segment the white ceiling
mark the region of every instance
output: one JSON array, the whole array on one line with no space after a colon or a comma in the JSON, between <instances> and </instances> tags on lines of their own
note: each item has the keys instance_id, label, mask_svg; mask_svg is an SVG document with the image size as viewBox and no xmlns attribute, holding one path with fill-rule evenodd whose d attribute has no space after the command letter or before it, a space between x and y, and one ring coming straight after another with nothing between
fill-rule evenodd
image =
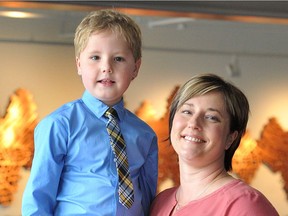
<instances>
[{"instance_id":1,"label":"white ceiling","mask_svg":"<svg viewBox=\"0 0 288 216\"><path fill-rule=\"evenodd\" d=\"M236 22L231 19L222 19L221 16L226 15L233 15L256 16L278 18L282 21L288 17L288 4L279 3L279 5L267 5L267 7L257 7L254 4L250 7L238 5L233 6L209 4L204 2L192 5L191 2L186 3L168 2L164 4L158 1L158 4L130 3L126 2L124 6L128 8L137 6L142 8L168 10L173 10L177 12L177 17L174 13L170 18L168 13L164 14L152 12L150 16L142 13L136 14L130 14L141 27L143 34L143 49L164 50L171 52L185 52L214 54L266 56L288 57L288 22L272 22L263 20L259 23L252 20L248 22L244 21ZM76 27L89 10L75 7L70 7L71 1L67 7L31 7L25 5L25 7L12 7L1 3L0 11L13 10L32 12L40 15L38 19L23 19L9 18L0 16L0 47L2 42L46 43L50 44L73 45L73 35ZM206 18L203 14L214 13L216 19ZM198 18L192 18L195 12L203 15ZM86 6L93 3L92 11L97 2L85 2ZM112 6L116 8L121 2L115 2ZM179 15L179 10L183 16ZM173 3L175 7L171 7Z\"/></svg>"}]
</instances>

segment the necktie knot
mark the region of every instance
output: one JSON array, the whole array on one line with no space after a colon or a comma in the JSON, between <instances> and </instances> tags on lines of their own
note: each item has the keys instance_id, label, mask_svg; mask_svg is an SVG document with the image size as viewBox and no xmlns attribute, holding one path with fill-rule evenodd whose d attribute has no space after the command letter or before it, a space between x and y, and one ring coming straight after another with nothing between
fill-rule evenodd
<instances>
[{"instance_id":1,"label":"necktie knot","mask_svg":"<svg viewBox=\"0 0 288 216\"><path fill-rule=\"evenodd\" d=\"M115 109L111 107L107 109L105 113L105 116L110 119L118 119L118 115Z\"/></svg>"}]
</instances>

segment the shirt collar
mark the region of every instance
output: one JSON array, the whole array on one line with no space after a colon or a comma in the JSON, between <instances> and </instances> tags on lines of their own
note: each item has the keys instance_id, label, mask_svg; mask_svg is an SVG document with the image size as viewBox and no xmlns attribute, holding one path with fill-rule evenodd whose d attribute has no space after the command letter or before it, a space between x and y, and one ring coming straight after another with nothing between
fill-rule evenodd
<instances>
[{"instance_id":1,"label":"shirt collar","mask_svg":"<svg viewBox=\"0 0 288 216\"><path fill-rule=\"evenodd\" d=\"M110 107L108 106L100 100L91 95L86 89L85 92L83 94L82 99L85 105L99 118L100 118L103 116L104 116L105 111ZM123 98L117 103L112 107L116 110L120 121L123 119L124 115L124 111L125 111L124 107L124 103Z\"/></svg>"}]
</instances>

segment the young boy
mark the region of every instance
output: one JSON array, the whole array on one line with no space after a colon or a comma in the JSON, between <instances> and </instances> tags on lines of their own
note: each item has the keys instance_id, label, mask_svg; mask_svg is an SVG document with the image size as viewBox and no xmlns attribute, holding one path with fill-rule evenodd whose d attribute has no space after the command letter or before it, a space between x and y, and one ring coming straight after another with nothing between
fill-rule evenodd
<instances>
[{"instance_id":1,"label":"young boy","mask_svg":"<svg viewBox=\"0 0 288 216\"><path fill-rule=\"evenodd\" d=\"M101 10L91 13L85 17L77 28L74 40L77 69L86 90L81 99L65 104L42 120L35 129L35 152L30 176L23 196L22 211L22 216L33 215L94 215L126 215L137 216L148 215L150 204L156 193L158 159L158 151L156 135L151 128L132 113L124 108L123 95L132 80L136 78L141 64L141 33L137 24L130 17L112 10ZM116 157L110 144L110 137L107 131L106 126L108 119L105 115L106 110L112 106L118 114L118 123L126 145L130 176L133 186L132 194L134 198L128 207L121 204L118 192L118 180L119 176L117 170Z\"/></svg>"}]
</instances>

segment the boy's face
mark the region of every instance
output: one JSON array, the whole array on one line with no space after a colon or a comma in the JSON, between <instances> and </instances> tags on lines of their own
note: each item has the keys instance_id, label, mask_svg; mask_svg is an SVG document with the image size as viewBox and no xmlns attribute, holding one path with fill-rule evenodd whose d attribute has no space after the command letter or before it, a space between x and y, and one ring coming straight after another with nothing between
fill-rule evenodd
<instances>
[{"instance_id":1,"label":"boy's face","mask_svg":"<svg viewBox=\"0 0 288 216\"><path fill-rule=\"evenodd\" d=\"M124 93L129 86L131 81L137 76L141 63L141 58L135 62L132 52L124 38L110 32L103 32L99 33L95 32L89 38L86 48L81 52L79 57L76 57L76 62L79 76L81 74L84 86L92 95L103 102L108 106L112 106L121 100Z\"/></svg>"}]
</instances>

